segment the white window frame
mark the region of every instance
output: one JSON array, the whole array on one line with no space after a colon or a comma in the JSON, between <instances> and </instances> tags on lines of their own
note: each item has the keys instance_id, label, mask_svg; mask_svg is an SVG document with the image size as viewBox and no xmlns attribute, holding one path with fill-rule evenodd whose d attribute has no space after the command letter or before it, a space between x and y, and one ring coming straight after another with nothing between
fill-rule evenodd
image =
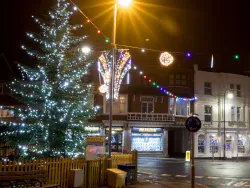
<instances>
[{"instance_id":1,"label":"white window frame","mask_svg":"<svg viewBox=\"0 0 250 188\"><path fill-rule=\"evenodd\" d=\"M204 81L204 95L212 95L212 82L210 82L206 81L205 83ZM210 87L206 87L206 84L210 84ZM209 92L206 91L211 91Z\"/></svg>"},{"instance_id":2,"label":"white window frame","mask_svg":"<svg viewBox=\"0 0 250 188\"><path fill-rule=\"evenodd\" d=\"M142 96L140 97L141 105L141 112L144 113L150 113L154 112L154 107L155 97L151 96ZM147 108L147 112L144 112L142 111L143 103L146 103L147 104ZM148 105L151 104L152 104L152 108L153 108L152 112L149 112L149 106Z\"/></svg>"},{"instance_id":3,"label":"white window frame","mask_svg":"<svg viewBox=\"0 0 250 188\"><path fill-rule=\"evenodd\" d=\"M128 95L121 95L123 94L119 95L119 99L118 101L114 101L113 104L118 104L118 108L119 112L114 112L114 108L111 110L113 110L113 114L127 114L128 110L128 103L127 105L128 101ZM109 114L109 108L108 110L109 102L110 101L107 101L105 96L104 95L104 99L103 102L104 100L103 108L104 106L103 111L104 114ZM120 110L120 97L123 96L125 97L125 112L121 113Z\"/></svg>"},{"instance_id":4,"label":"white window frame","mask_svg":"<svg viewBox=\"0 0 250 188\"><path fill-rule=\"evenodd\" d=\"M237 84L236 87L236 96L238 97L242 97L241 89L241 85L239 84Z\"/></svg>"},{"instance_id":5,"label":"white window frame","mask_svg":"<svg viewBox=\"0 0 250 188\"><path fill-rule=\"evenodd\" d=\"M236 115L237 120L236 118L237 121L241 121L241 107L237 107L237 112L236 110L237 117Z\"/></svg>"},{"instance_id":6,"label":"white window frame","mask_svg":"<svg viewBox=\"0 0 250 188\"><path fill-rule=\"evenodd\" d=\"M219 141L216 136L210 135L209 138L209 152L212 153L218 153L219 151ZM213 138L214 142L212 144L212 140Z\"/></svg>"},{"instance_id":7,"label":"white window frame","mask_svg":"<svg viewBox=\"0 0 250 188\"><path fill-rule=\"evenodd\" d=\"M211 105L204 105L204 122L212 122L213 120L213 115L212 117L213 111L213 109ZM210 107L211 109L211 113L206 113L205 111L206 107ZM206 117L206 115L210 115L211 117L211 121L206 121L205 115Z\"/></svg>"},{"instance_id":8,"label":"white window frame","mask_svg":"<svg viewBox=\"0 0 250 188\"><path fill-rule=\"evenodd\" d=\"M231 106L231 121L235 121L235 106Z\"/></svg>"},{"instance_id":9,"label":"white window frame","mask_svg":"<svg viewBox=\"0 0 250 188\"><path fill-rule=\"evenodd\" d=\"M205 154L206 144L204 143L206 143L205 139L205 135L204 134L200 134L199 136L198 134L198 154ZM199 148L203 148L203 152L200 152ZM202 139L199 137L204 137Z\"/></svg>"},{"instance_id":10,"label":"white window frame","mask_svg":"<svg viewBox=\"0 0 250 188\"><path fill-rule=\"evenodd\" d=\"M244 144L243 137L238 135L237 148L237 152L240 153L245 153L246 152L246 148Z\"/></svg>"}]
</instances>

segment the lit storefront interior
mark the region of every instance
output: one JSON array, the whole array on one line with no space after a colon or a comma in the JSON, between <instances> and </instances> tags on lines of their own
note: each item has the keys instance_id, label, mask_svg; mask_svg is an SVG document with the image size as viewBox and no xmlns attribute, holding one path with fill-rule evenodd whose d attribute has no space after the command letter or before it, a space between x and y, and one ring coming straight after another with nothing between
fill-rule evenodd
<instances>
[{"instance_id":1,"label":"lit storefront interior","mask_svg":"<svg viewBox=\"0 0 250 188\"><path fill-rule=\"evenodd\" d=\"M112 135L111 146L112 152L122 152L123 136L123 128L121 127L113 127L112 130ZM108 144L109 132L109 128L107 128L105 129L106 141L106 151L108 148Z\"/></svg>"},{"instance_id":2,"label":"lit storefront interior","mask_svg":"<svg viewBox=\"0 0 250 188\"><path fill-rule=\"evenodd\" d=\"M131 146L131 150L135 150L134 149L140 152L163 152L163 138L164 140L163 133L163 129L161 128L132 128Z\"/></svg>"}]
</instances>

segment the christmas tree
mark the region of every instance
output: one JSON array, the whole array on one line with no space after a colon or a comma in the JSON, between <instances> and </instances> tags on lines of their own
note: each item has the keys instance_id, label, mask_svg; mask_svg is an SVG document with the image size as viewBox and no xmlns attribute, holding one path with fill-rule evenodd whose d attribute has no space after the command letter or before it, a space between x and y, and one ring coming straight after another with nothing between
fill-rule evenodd
<instances>
[{"instance_id":1,"label":"christmas tree","mask_svg":"<svg viewBox=\"0 0 250 188\"><path fill-rule=\"evenodd\" d=\"M7 131L1 133L1 138L4 138L8 144L17 146L20 157L31 158L49 156L62 156L66 157L77 156L83 153L84 149L84 142L86 134L84 130L84 127L89 119L94 117L97 109L93 105L92 99L93 93L93 86L89 83L82 84L81 79L88 74L88 69L92 63L87 62L87 55L78 50L84 37L80 37L75 34L75 30L79 29L83 25L70 25L70 19L72 15L70 4L63 0L58 0L56 7L49 13L49 21L45 22L33 16L32 17L39 26L41 31L39 34L29 33L26 35L40 46L33 51L25 46L21 46L31 57L37 61L36 66L31 67L20 64L18 65L24 78L21 80L16 79L9 84L13 97L24 104L24 107L6 108L12 111L19 121L15 122L1 122L7 125Z\"/></svg>"}]
</instances>

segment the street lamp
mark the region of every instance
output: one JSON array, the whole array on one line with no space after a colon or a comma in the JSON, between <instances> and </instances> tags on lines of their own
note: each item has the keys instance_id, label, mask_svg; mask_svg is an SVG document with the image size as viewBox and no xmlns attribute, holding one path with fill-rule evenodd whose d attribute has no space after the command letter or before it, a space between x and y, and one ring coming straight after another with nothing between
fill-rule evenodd
<instances>
[{"instance_id":1,"label":"street lamp","mask_svg":"<svg viewBox=\"0 0 250 188\"><path fill-rule=\"evenodd\" d=\"M109 131L108 148L109 146L108 153L108 157L111 158L111 152L112 130L112 123L113 119L112 115L113 111L113 98L114 92L113 94L114 78L114 71L116 60L116 25L117 11L117 7L118 3L121 7L129 7L132 2L132 0L118 0L114 5L114 16L112 40L112 62L111 71L110 88L110 95L109 100L110 98L109 113ZM111 163L110 164L111 166Z\"/></svg>"},{"instance_id":2,"label":"street lamp","mask_svg":"<svg viewBox=\"0 0 250 188\"><path fill-rule=\"evenodd\" d=\"M226 100L226 95L227 93L227 98L232 99L233 97L233 93L230 93L224 92L223 99L224 97L224 106L223 110L224 124L224 130L223 128L224 136L224 144L223 157L225 161L226 157L226 131L225 124L226 126L225 117L225 108L226 104L225 106Z\"/></svg>"}]
</instances>

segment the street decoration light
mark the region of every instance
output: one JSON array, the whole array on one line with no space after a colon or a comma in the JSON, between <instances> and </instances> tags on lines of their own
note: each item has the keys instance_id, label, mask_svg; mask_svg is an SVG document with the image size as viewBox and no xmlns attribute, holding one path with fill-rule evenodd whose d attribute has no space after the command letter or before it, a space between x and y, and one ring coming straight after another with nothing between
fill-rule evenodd
<instances>
[{"instance_id":1,"label":"street decoration light","mask_svg":"<svg viewBox=\"0 0 250 188\"><path fill-rule=\"evenodd\" d=\"M161 54L159 59L161 64L165 66L168 66L173 63L174 59L172 55L170 53L166 52L165 52Z\"/></svg>"},{"instance_id":2,"label":"street decoration light","mask_svg":"<svg viewBox=\"0 0 250 188\"><path fill-rule=\"evenodd\" d=\"M115 65L113 77L113 98L114 100L118 100L120 87L123 79L124 77L131 68L131 57L128 51L121 51L116 58L117 60L115 63ZM102 77L104 81L104 85L100 87L102 87L106 86L106 88L109 88L110 87L111 79L111 75L112 75L111 71L112 65L112 61L110 61L111 57L109 54L109 52L105 52L99 57L98 62L98 70ZM110 98L110 91L107 90L105 91L106 95L106 99L109 100Z\"/></svg>"}]
</instances>

